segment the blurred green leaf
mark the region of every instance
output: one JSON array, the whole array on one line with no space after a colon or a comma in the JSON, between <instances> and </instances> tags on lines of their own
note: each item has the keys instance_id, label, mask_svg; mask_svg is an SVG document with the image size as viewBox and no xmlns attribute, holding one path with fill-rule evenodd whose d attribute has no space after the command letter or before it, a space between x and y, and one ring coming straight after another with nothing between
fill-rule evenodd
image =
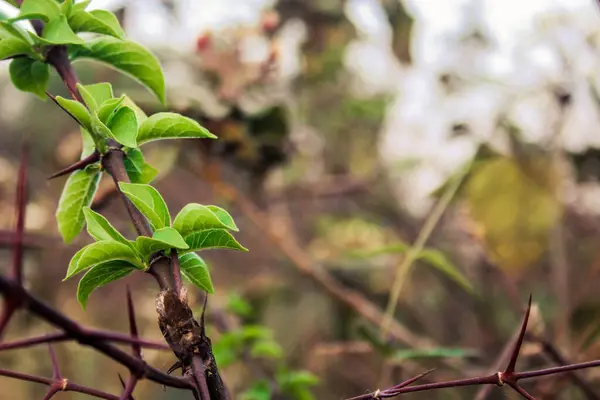
<instances>
[{"instance_id":1,"label":"blurred green leaf","mask_svg":"<svg viewBox=\"0 0 600 400\"><path fill-rule=\"evenodd\" d=\"M240 399L243 400L270 400L272 395L270 386L268 382L263 380L257 381L259 382L254 382L252 386L247 390L241 394Z\"/></svg>"},{"instance_id":2,"label":"blurred green leaf","mask_svg":"<svg viewBox=\"0 0 600 400\"><path fill-rule=\"evenodd\" d=\"M96 192L101 173L97 166L90 166L85 169L76 171L72 173L65 184L61 195L56 213L56 216L59 230L65 242L70 243L81 231L85 223L85 218L83 212L83 208L90 205Z\"/></svg>"},{"instance_id":3,"label":"blurred green leaf","mask_svg":"<svg viewBox=\"0 0 600 400\"><path fill-rule=\"evenodd\" d=\"M250 353L252 357L261 358L279 359L283 357L283 351L280 345L274 341L268 340L261 340L251 345Z\"/></svg>"},{"instance_id":4,"label":"blurred green leaf","mask_svg":"<svg viewBox=\"0 0 600 400\"><path fill-rule=\"evenodd\" d=\"M252 315L253 311L252 307L249 302L248 302L241 296L237 293L232 292L228 295L227 304L227 310L239 316L243 317L247 317Z\"/></svg>"},{"instance_id":5,"label":"blurred green leaf","mask_svg":"<svg viewBox=\"0 0 600 400\"><path fill-rule=\"evenodd\" d=\"M61 11L58 3L54 0L24 0L20 7L20 11L17 17L12 20L31 19L40 19L47 22L60 16Z\"/></svg>"},{"instance_id":6,"label":"blurred green leaf","mask_svg":"<svg viewBox=\"0 0 600 400\"><path fill-rule=\"evenodd\" d=\"M395 362L419 358L464 358L477 356L478 352L472 349L448 348L434 348L430 349L407 349L395 351L391 356L391 360Z\"/></svg>"}]
</instances>

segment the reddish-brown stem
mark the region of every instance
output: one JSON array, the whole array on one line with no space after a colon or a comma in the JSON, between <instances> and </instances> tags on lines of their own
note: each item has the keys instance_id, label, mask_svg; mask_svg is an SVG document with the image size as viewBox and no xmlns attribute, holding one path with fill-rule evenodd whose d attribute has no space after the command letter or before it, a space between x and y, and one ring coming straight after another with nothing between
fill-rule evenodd
<instances>
[{"instance_id":1,"label":"reddish-brown stem","mask_svg":"<svg viewBox=\"0 0 600 400\"><path fill-rule=\"evenodd\" d=\"M66 391L76 392L99 398L110 400L119 400L119 397L105 392L80 385L72 383L66 380L62 380L58 381L54 379L41 377L2 369L0 369L0 376L3 376L20 380L42 384L50 386L52 391L56 392L61 390Z\"/></svg>"},{"instance_id":2,"label":"reddish-brown stem","mask_svg":"<svg viewBox=\"0 0 600 400\"><path fill-rule=\"evenodd\" d=\"M13 248L12 271L13 278L18 283L22 283L22 268L21 268L23 257L23 243L25 216L26 198L27 166L28 168L29 152L27 146L23 146L23 150L22 150L17 184L16 207L15 216L16 214L15 234L13 237Z\"/></svg>"},{"instance_id":3,"label":"reddish-brown stem","mask_svg":"<svg viewBox=\"0 0 600 400\"><path fill-rule=\"evenodd\" d=\"M138 332L135 317L134 307L129 287L127 287L127 302L128 314L130 330L131 337L137 339L138 337ZM142 360L141 350L141 346L137 343L132 343L132 354L138 358Z\"/></svg>"},{"instance_id":4,"label":"reddish-brown stem","mask_svg":"<svg viewBox=\"0 0 600 400\"><path fill-rule=\"evenodd\" d=\"M100 161L100 154L96 149L93 153L79 161L78 161L63 169L53 174L47 178L48 180L63 176L75 171L83 169L89 165L93 164Z\"/></svg>"}]
</instances>

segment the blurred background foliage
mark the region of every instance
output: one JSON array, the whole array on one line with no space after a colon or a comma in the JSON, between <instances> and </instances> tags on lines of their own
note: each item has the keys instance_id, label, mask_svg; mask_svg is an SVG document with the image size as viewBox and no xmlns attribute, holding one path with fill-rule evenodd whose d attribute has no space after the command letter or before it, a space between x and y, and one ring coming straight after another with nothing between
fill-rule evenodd
<instances>
[{"instance_id":1,"label":"blurred background foliage","mask_svg":"<svg viewBox=\"0 0 600 400\"><path fill-rule=\"evenodd\" d=\"M521 365L535 367L551 363L536 337L551 341L572 362L600 358L600 308L596 285L600 275L600 129L600 17L593 0L554 1L422 0L93 0L92 7L116 10L129 36L149 47L163 63L168 87L168 108L197 119L221 138L213 143L185 141L148 148L147 161L161 172L155 183L173 210L188 202L217 204L231 211L241 231L239 240L251 253L208 253L216 290L209 302L210 331L228 387L239 399L339 399L386 387L435 366L435 380L487 372L516 330L526 295L534 293L534 328ZM54 213L63 182L45 180L48 175L78 159L81 146L78 127L52 104L16 91L8 81L7 64L1 64L0 77L0 236L6 237L13 224L13 206L18 154L23 142L29 142L32 153L26 263L27 284L40 297L90 326L125 331L125 283L134 288L141 334L158 340L152 281L137 275L93 293L86 313L76 304L74 282L61 282L70 256L89 239L82 235L73 246L64 246L57 235ZM108 360L76 344L58 344L56 349L68 379L119 392L118 369ZM321 282L331 279L385 310L396 287L399 300L392 317L429 346L421 347L381 334L380 325L365 320ZM75 64L82 82L111 81L116 91L129 94L147 113L163 110L137 83L101 65L84 62ZM47 376L51 371L44 347L0 354L0 366ZM121 230L134 234L109 180L103 180L94 206ZM567 377L529 384L538 399L585 398ZM0 378L0 400L39 398L45 393L42 387ZM23 338L53 330L28 315L20 315L6 339ZM188 395L145 383L136 390L136 399L184 399ZM414 399L474 398L477 388L413 394ZM173 359L168 352L145 351L146 361L166 371ZM600 373L591 369L581 374L600 392ZM49 92L66 96L60 80L53 76ZM1 247L0 268L9 266L9 249ZM493 389L489 398L505 398L506 394ZM60 398L79 399L79 394L66 393ZM194 304L201 304L201 294L194 293ZM291 240L302 254L289 250Z\"/></svg>"}]
</instances>

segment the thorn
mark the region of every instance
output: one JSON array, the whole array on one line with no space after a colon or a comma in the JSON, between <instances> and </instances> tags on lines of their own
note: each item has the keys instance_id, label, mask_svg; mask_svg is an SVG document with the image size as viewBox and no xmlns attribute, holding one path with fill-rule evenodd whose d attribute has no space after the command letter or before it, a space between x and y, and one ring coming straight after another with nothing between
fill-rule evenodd
<instances>
[{"instance_id":1,"label":"thorn","mask_svg":"<svg viewBox=\"0 0 600 400\"><path fill-rule=\"evenodd\" d=\"M24 223L25 222L26 206L27 201L26 196L26 190L27 174L29 154L28 146L24 143L22 150L17 185L17 194L15 208L15 217L16 221L15 234L13 237L13 249L12 272L12 276L18 284L22 284L22 274Z\"/></svg>"},{"instance_id":2,"label":"thorn","mask_svg":"<svg viewBox=\"0 0 600 400\"><path fill-rule=\"evenodd\" d=\"M56 387L51 387L48 391L46 395L44 396L43 400L49 400L53 398L56 393L58 393L58 389L54 388Z\"/></svg>"},{"instance_id":3,"label":"thorn","mask_svg":"<svg viewBox=\"0 0 600 400\"><path fill-rule=\"evenodd\" d=\"M170 374L176 370L180 368L182 368L182 363L180 361L176 361L167 371L167 374Z\"/></svg>"},{"instance_id":4,"label":"thorn","mask_svg":"<svg viewBox=\"0 0 600 400\"><path fill-rule=\"evenodd\" d=\"M62 378L60 371L59 365L57 360L55 352L51 344L49 342L48 345L51 360L53 369L53 378L56 380L61 380Z\"/></svg>"},{"instance_id":5,"label":"thorn","mask_svg":"<svg viewBox=\"0 0 600 400\"><path fill-rule=\"evenodd\" d=\"M46 91L46 95L57 105L66 113L79 125L81 125L77 118L67 110L57 101L55 96Z\"/></svg>"},{"instance_id":6,"label":"thorn","mask_svg":"<svg viewBox=\"0 0 600 400\"><path fill-rule=\"evenodd\" d=\"M134 390L138 380L134 375L130 375L130 376L126 384L125 383L119 373L119 378L124 388L123 392L120 397L119 399L122 400L134 400L132 394Z\"/></svg>"},{"instance_id":7,"label":"thorn","mask_svg":"<svg viewBox=\"0 0 600 400\"><path fill-rule=\"evenodd\" d=\"M127 285L126 295L127 299L127 303L128 313L129 319L130 331L132 338L138 339L138 332L136 323L135 318L134 305L132 299L131 292L129 286ZM141 347L139 343L132 343L132 349L133 355L141 359L142 359L141 351Z\"/></svg>"},{"instance_id":8,"label":"thorn","mask_svg":"<svg viewBox=\"0 0 600 400\"><path fill-rule=\"evenodd\" d=\"M530 293L528 304L524 318L522 323L521 328L513 349L510 360L508 365L503 373L504 376L509 375L509 376L515 372L515 368L516 364L523 342L529 318L531 307L532 301L532 297Z\"/></svg>"},{"instance_id":9,"label":"thorn","mask_svg":"<svg viewBox=\"0 0 600 400\"><path fill-rule=\"evenodd\" d=\"M81 170L90 165L100 161L100 153L95 149L94 152L88 156L81 160L76 162L60 171L53 174L46 179L50 180L59 177L63 176L77 170Z\"/></svg>"},{"instance_id":10,"label":"thorn","mask_svg":"<svg viewBox=\"0 0 600 400\"><path fill-rule=\"evenodd\" d=\"M424 372L401 383L395 386L390 389L392 392L397 389L400 389L409 385L419 380L433 372L436 369L431 369L429 370Z\"/></svg>"},{"instance_id":11,"label":"thorn","mask_svg":"<svg viewBox=\"0 0 600 400\"><path fill-rule=\"evenodd\" d=\"M516 383L509 383L509 386L514 389L517 393L521 394L522 397L529 400L535 400L535 398L527 392L521 387Z\"/></svg>"}]
</instances>

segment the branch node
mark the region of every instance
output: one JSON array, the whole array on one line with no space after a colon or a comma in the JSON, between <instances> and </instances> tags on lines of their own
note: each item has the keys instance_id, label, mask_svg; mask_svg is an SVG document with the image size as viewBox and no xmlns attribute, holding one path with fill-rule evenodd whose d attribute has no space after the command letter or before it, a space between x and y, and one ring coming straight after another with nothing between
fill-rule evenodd
<instances>
[{"instance_id":1,"label":"branch node","mask_svg":"<svg viewBox=\"0 0 600 400\"><path fill-rule=\"evenodd\" d=\"M498 378L497 385L497 386L501 387L504 386L504 382L505 384L503 377L504 374L502 372L498 372L497 375L497 380Z\"/></svg>"},{"instance_id":2,"label":"branch node","mask_svg":"<svg viewBox=\"0 0 600 400\"><path fill-rule=\"evenodd\" d=\"M63 378L61 382L60 389L62 391L67 391L68 385L68 380L67 378Z\"/></svg>"},{"instance_id":3,"label":"branch node","mask_svg":"<svg viewBox=\"0 0 600 400\"><path fill-rule=\"evenodd\" d=\"M380 399L381 390L379 389L377 389L374 393L372 398L375 399Z\"/></svg>"}]
</instances>

